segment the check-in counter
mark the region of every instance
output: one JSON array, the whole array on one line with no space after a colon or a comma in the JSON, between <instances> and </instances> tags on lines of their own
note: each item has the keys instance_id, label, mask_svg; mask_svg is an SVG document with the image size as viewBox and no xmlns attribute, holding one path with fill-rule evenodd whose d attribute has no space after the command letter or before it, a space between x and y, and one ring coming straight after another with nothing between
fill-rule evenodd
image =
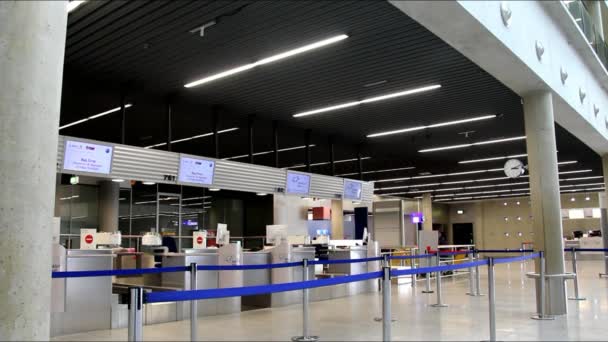
<instances>
[{"instance_id":1,"label":"check-in counter","mask_svg":"<svg viewBox=\"0 0 608 342\"><path fill-rule=\"evenodd\" d=\"M272 259L272 263L296 262L300 262L305 259L311 260L315 260L315 247L298 247L290 248L289 252L280 251L281 246L271 249ZM303 272L302 267L292 267L288 268L280 268L271 270L273 284L279 283L300 282L303 278ZM273 293L271 296L271 306L276 307L288 305L297 303L301 303L302 295L301 291L292 291L288 292ZM315 280L314 267L310 266L308 269L309 274L308 275L309 280Z\"/></svg>"},{"instance_id":2,"label":"check-in counter","mask_svg":"<svg viewBox=\"0 0 608 342\"><path fill-rule=\"evenodd\" d=\"M271 269L255 269L253 270L247 270L243 271L243 286L254 286L271 284ZM258 295L242 297L241 303L243 311L250 309L269 307L271 304L271 294L265 294L263 295ZM243 265L263 265L272 263L272 258L269 250L254 252L243 252Z\"/></svg>"},{"instance_id":3,"label":"check-in counter","mask_svg":"<svg viewBox=\"0 0 608 342\"><path fill-rule=\"evenodd\" d=\"M107 277L97 277L54 279L53 282L61 282L64 292L53 296L52 301L62 302L58 306L53 303L53 307L62 307L63 311L51 313L51 336L56 336L88 331L112 329L112 277ZM108 270L112 268L114 255L111 250L67 250L65 271L74 271Z\"/></svg>"}]
</instances>

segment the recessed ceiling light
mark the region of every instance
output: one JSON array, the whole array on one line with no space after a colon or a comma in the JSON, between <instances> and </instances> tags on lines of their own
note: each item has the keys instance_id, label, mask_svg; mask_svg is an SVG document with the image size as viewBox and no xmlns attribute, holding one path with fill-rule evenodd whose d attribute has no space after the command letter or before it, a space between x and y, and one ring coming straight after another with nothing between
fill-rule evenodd
<instances>
[{"instance_id":1,"label":"recessed ceiling light","mask_svg":"<svg viewBox=\"0 0 608 342\"><path fill-rule=\"evenodd\" d=\"M441 123L413 127L395 130L384 132L376 133L367 135L368 138L371 138L384 136L404 133L432 128L454 125L471 122L489 119L495 118L497 115L487 115L465 119L445 122Z\"/></svg>"},{"instance_id":2,"label":"recessed ceiling light","mask_svg":"<svg viewBox=\"0 0 608 342\"><path fill-rule=\"evenodd\" d=\"M154 185L157 183L149 181L145 181L141 183L144 185Z\"/></svg>"},{"instance_id":3,"label":"recessed ceiling light","mask_svg":"<svg viewBox=\"0 0 608 342\"><path fill-rule=\"evenodd\" d=\"M515 137L491 140L472 143L455 145L440 147L424 149L417 151L420 153L424 153L455 149L465 148L467 147L483 145L499 143L526 139L526 136L518 136L520 137Z\"/></svg>"},{"instance_id":4,"label":"recessed ceiling light","mask_svg":"<svg viewBox=\"0 0 608 342\"><path fill-rule=\"evenodd\" d=\"M220 189L218 188L210 188L207 190L214 192L220 191Z\"/></svg>"},{"instance_id":5,"label":"recessed ceiling light","mask_svg":"<svg viewBox=\"0 0 608 342\"><path fill-rule=\"evenodd\" d=\"M117 107L112 109L111 109L98 114L93 115L83 119L67 124L59 127L59 130L73 126L91 120L110 114L121 110L121 107ZM129 108L133 106L133 105L129 103L130 104L125 104L125 108Z\"/></svg>"},{"instance_id":6,"label":"recessed ceiling light","mask_svg":"<svg viewBox=\"0 0 608 342\"><path fill-rule=\"evenodd\" d=\"M185 138L183 138L171 141L171 144L174 144L182 142L196 139L206 137L213 136L214 132L208 132L210 133L206 133L189 137ZM218 131L218 135L219 134L235 131L239 129L238 127L232 127L234 128L230 128ZM157 147L164 146L168 143L164 142L144 147L146 149L154 148Z\"/></svg>"},{"instance_id":7,"label":"recessed ceiling light","mask_svg":"<svg viewBox=\"0 0 608 342\"><path fill-rule=\"evenodd\" d=\"M267 193L259 192L255 194L258 196L267 196L268 194Z\"/></svg>"},{"instance_id":8,"label":"recessed ceiling light","mask_svg":"<svg viewBox=\"0 0 608 342\"><path fill-rule=\"evenodd\" d=\"M302 149L306 148L306 145L301 145L303 146L299 146L284 148L278 150L279 152L283 152L295 150ZM229 160L245 158L249 156L249 154L243 154L245 155L240 155L224 158L222 159L226 160ZM273 150L269 150L267 151L257 152L252 155L256 156L263 155L272 153L275 151ZM311 144L310 146L311 148L316 146L315 144Z\"/></svg>"},{"instance_id":9,"label":"recessed ceiling light","mask_svg":"<svg viewBox=\"0 0 608 342\"><path fill-rule=\"evenodd\" d=\"M119 183L124 182L124 179L120 179L116 178L118 179L112 179L112 183L113 182Z\"/></svg>"},{"instance_id":10,"label":"recessed ceiling light","mask_svg":"<svg viewBox=\"0 0 608 342\"><path fill-rule=\"evenodd\" d=\"M345 108L356 106L362 104L375 102L398 97L405 96L428 91L440 88L442 85L431 85L407 90L388 94L369 98L358 101L354 101L331 106L316 109L298 113L293 115L293 117L303 117L330 111Z\"/></svg>"},{"instance_id":11,"label":"recessed ceiling light","mask_svg":"<svg viewBox=\"0 0 608 342\"><path fill-rule=\"evenodd\" d=\"M585 199L585 201L590 201L590 197L588 196L586 196Z\"/></svg>"},{"instance_id":12,"label":"recessed ceiling light","mask_svg":"<svg viewBox=\"0 0 608 342\"><path fill-rule=\"evenodd\" d=\"M205 77L201 79L185 84L184 87L189 88L201 85L222 78L229 76L251 69L255 67L284 59L293 56L312 50L335 43L349 37L345 34L341 34L310 44L294 49L268 57L252 63L244 65Z\"/></svg>"},{"instance_id":13,"label":"recessed ceiling light","mask_svg":"<svg viewBox=\"0 0 608 342\"><path fill-rule=\"evenodd\" d=\"M575 197L571 197L570 201L572 202L576 201Z\"/></svg>"}]
</instances>

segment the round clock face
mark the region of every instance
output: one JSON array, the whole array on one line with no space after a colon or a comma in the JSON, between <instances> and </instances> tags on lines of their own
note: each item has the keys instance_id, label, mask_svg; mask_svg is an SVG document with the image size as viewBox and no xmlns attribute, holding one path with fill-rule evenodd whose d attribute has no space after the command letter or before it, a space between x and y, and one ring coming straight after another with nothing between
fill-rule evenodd
<instances>
[{"instance_id":1,"label":"round clock face","mask_svg":"<svg viewBox=\"0 0 608 342\"><path fill-rule=\"evenodd\" d=\"M504 171L507 177L514 178L516 178L520 176L524 173L524 166L522 162L516 159L510 159L505 163L504 167Z\"/></svg>"}]
</instances>

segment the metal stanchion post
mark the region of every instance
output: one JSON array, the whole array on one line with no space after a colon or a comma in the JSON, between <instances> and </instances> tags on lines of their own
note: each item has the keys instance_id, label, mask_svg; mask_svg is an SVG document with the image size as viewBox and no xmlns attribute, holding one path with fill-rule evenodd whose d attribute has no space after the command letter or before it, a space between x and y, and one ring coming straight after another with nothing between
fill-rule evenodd
<instances>
[{"instance_id":1,"label":"metal stanchion post","mask_svg":"<svg viewBox=\"0 0 608 342\"><path fill-rule=\"evenodd\" d=\"M388 267L390 271L390 265L389 263L390 255L385 254L383 259L382 262L382 270L386 267ZM381 291L382 298L381 299L381 303L383 300L383 298L385 290L383 279L379 279L379 283ZM374 321L377 322L382 322L384 318L380 315L381 316L374 317Z\"/></svg>"},{"instance_id":2,"label":"metal stanchion post","mask_svg":"<svg viewBox=\"0 0 608 342\"><path fill-rule=\"evenodd\" d=\"M573 248L571 248L572 260L572 271L574 275L574 291L575 295L574 297L570 297L569 300L580 300L578 301L586 300L586 298L582 297L579 296L578 271L577 273L577 259L576 250L573 246Z\"/></svg>"},{"instance_id":3,"label":"metal stanchion post","mask_svg":"<svg viewBox=\"0 0 608 342\"><path fill-rule=\"evenodd\" d=\"M494 260L491 256L488 260L488 288L489 310L489 321L490 337L490 341L492 342L496 341L496 323L495 300L495 290L494 267Z\"/></svg>"},{"instance_id":4,"label":"metal stanchion post","mask_svg":"<svg viewBox=\"0 0 608 342\"><path fill-rule=\"evenodd\" d=\"M382 318L383 330L383 341L391 341L391 288L390 267L383 267L383 303L382 307L383 313Z\"/></svg>"},{"instance_id":5,"label":"metal stanchion post","mask_svg":"<svg viewBox=\"0 0 608 342\"><path fill-rule=\"evenodd\" d=\"M532 319L539 320L552 320L555 318L550 316L545 315L545 300L546 302L545 291L546 286L545 284L546 280L545 271L545 263L544 252L539 252L540 256L540 272L539 283L540 291L539 305L540 307L538 315L533 316Z\"/></svg>"},{"instance_id":6,"label":"metal stanchion post","mask_svg":"<svg viewBox=\"0 0 608 342\"><path fill-rule=\"evenodd\" d=\"M415 289L417 285L416 283L417 279L417 275L414 273L412 273L411 278L411 287ZM412 258L411 260L410 258L411 268L412 269L418 268L417 267L416 263L418 259L416 258ZM418 256L419 253L417 249L414 255L413 253L413 256Z\"/></svg>"},{"instance_id":7,"label":"metal stanchion post","mask_svg":"<svg viewBox=\"0 0 608 342\"><path fill-rule=\"evenodd\" d=\"M468 268L469 274L469 292L466 294L470 296L475 296L476 292L475 285L474 274L473 272L474 268L470 267ZM474 260L474 256L472 251L469 251L469 255L468 256L469 262L473 262Z\"/></svg>"},{"instance_id":8,"label":"metal stanchion post","mask_svg":"<svg viewBox=\"0 0 608 342\"><path fill-rule=\"evenodd\" d=\"M197 335L198 327L198 315L197 300L192 300L190 303L190 327L191 341L198 341L198 333ZM190 263L190 290L197 290L197 263Z\"/></svg>"},{"instance_id":9,"label":"metal stanchion post","mask_svg":"<svg viewBox=\"0 0 608 342\"><path fill-rule=\"evenodd\" d=\"M479 266L478 264L476 267L475 265L475 287L476 291L474 295L475 296L485 296L480 292L481 287L480 284L481 280L481 276ZM479 254L477 250L474 250L474 258L478 260L480 259Z\"/></svg>"},{"instance_id":10,"label":"metal stanchion post","mask_svg":"<svg viewBox=\"0 0 608 342\"><path fill-rule=\"evenodd\" d=\"M303 289L303 332L302 336L297 336L292 338L292 341L299 341L308 342L312 341L314 342L319 340L319 336L310 336L309 333L309 289ZM308 281L309 279L308 260L304 258L302 262L303 266L303 270L302 281Z\"/></svg>"},{"instance_id":11,"label":"metal stanchion post","mask_svg":"<svg viewBox=\"0 0 608 342\"><path fill-rule=\"evenodd\" d=\"M426 285L425 290L422 291L422 293L424 293L429 294L435 292L431 290L431 279L430 281L431 273L429 272L428 271L425 275L425 283ZM427 253L427 258L426 256L427 263L427 267L431 267L431 263L432 255L428 254L428 251Z\"/></svg>"},{"instance_id":12,"label":"metal stanchion post","mask_svg":"<svg viewBox=\"0 0 608 342\"><path fill-rule=\"evenodd\" d=\"M143 341L143 289L140 287L131 287L129 289L130 297L128 309L128 341Z\"/></svg>"},{"instance_id":13,"label":"metal stanchion post","mask_svg":"<svg viewBox=\"0 0 608 342\"><path fill-rule=\"evenodd\" d=\"M437 299L437 303L432 305L434 307L447 307L448 305L443 303L442 301L442 297L441 276L441 271L437 271L436 274L436 290L437 296L436 294ZM439 267L440 265L440 257L439 252L437 252L436 257L436 266Z\"/></svg>"}]
</instances>

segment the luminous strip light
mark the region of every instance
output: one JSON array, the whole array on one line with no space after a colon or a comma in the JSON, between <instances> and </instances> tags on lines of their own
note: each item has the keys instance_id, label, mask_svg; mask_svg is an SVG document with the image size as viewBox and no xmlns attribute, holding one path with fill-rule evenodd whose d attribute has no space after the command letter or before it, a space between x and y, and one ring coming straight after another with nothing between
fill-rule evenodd
<instances>
[{"instance_id":1,"label":"luminous strip light","mask_svg":"<svg viewBox=\"0 0 608 342\"><path fill-rule=\"evenodd\" d=\"M495 157L491 157L487 158L470 160L461 161L457 162L460 164L464 164L482 162L500 160L515 158L527 157L527 154L516 154L518 155L514 155Z\"/></svg>"},{"instance_id":2,"label":"luminous strip light","mask_svg":"<svg viewBox=\"0 0 608 342\"><path fill-rule=\"evenodd\" d=\"M293 117L303 117L335 110L345 108L357 106L361 104L370 103L393 98L415 94L441 88L441 85L437 84L407 90L388 94L364 99L359 101L354 101L331 106L316 109L298 113L293 115Z\"/></svg>"},{"instance_id":3,"label":"luminous strip light","mask_svg":"<svg viewBox=\"0 0 608 342\"><path fill-rule=\"evenodd\" d=\"M453 125L483 120L495 118L497 115L486 115L482 116L446 122L428 125L395 130L367 135L367 138L371 138L391 135L405 133L409 132L422 130L430 128L434 128Z\"/></svg>"},{"instance_id":4,"label":"luminous strip light","mask_svg":"<svg viewBox=\"0 0 608 342\"><path fill-rule=\"evenodd\" d=\"M602 176L590 176L588 177L579 177L573 178L559 179L559 181L575 181L582 180L595 179L599 179L604 177Z\"/></svg>"},{"instance_id":5,"label":"luminous strip light","mask_svg":"<svg viewBox=\"0 0 608 342\"><path fill-rule=\"evenodd\" d=\"M476 170L460 172L441 174L435 174L419 176L406 177L387 179L374 180L378 183L383 182L389 182L409 180L416 179L435 178L444 177L458 176L462 175L475 174L491 172L500 172L504 171L504 168L493 168L495 169ZM593 170L587 169L588 170L567 171L559 172L559 174L578 173L589 172ZM576 161L566 161L562 162L559 162L558 165L573 164L578 162ZM445 182L441 184L450 184ZM454 185L460 182L454 182Z\"/></svg>"},{"instance_id":6,"label":"luminous strip light","mask_svg":"<svg viewBox=\"0 0 608 342\"><path fill-rule=\"evenodd\" d=\"M351 159L337 160L333 162L336 163L342 163L349 162L358 161L358 158L353 158ZM316 163L312 163L311 166L318 166L330 164L330 162L320 162ZM295 168L299 168L306 167L306 165L304 164L300 164L286 168L288 169ZM362 157L361 160L367 160L372 158L368 156L367 156L366 157ZM359 173L354 173L355 175Z\"/></svg>"},{"instance_id":7,"label":"luminous strip light","mask_svg":"<svg viewBox=\"0 0 608 342\"><path fill-rule=\"evenodd\" d=\"M347 34L341 34L310 44L271 56L249 64L244 65L211 75L186 84L183 87L190 88L204 84L219 79L233 75L253 68L262 65L277 61L328 45L341 41L349 37Z\"/></svg>"},{"instance_id":8,"label":"luminous strip light","mask_svg":"<svg viewBox=\"0 0 608 342\"><path fill-rule=\"evenodd\" d=\"M206 137L213 136L214 132L208 132L210 133L206 133L189 137L171 141L171 144L174 144L182 142L196 139ZM218 131L218 135L219 134L235 131L239 129L238 127L235 127L231 128ZM157 144L144 147L146 149L148 149L168 145L166 144L168 143L164 142L163 143L159 143Z\"/></svg>"},{"instance_id":9,"label":"luminous strip light","mask_svg":"<svg viewBox=\"0 0 608 342\"><path fill-rule=\"evenodd\" d=\"M87 2L84 0L72 0L67 3L67 12L70 13L85 2Z\"/></svg>"},{"instance_id":10,"label":"luminous strip light","mask_svg":"<svg viewBox=\"0 0 608 342\"><path fill-rule=\"evenodd\" d=\"M526 136L521 136L517 137L514 137L501 139L497 139L466 144L453 145L433 148L424 149L417 151L420 153L424 153L440 151L447 150L464 148L473 146L477 146L491 144L507 142L526 139Z\"/></svg>"},{"instance_id":11,"label":"luminous strip light","mask_svg":"<svg viewBox=\"0 0 608 342\"><path fill-rule=\"evenodd\" d=\"M302 149L306 148L306 144L301 146L289 147L287 148L279 149L278 152L283 152L295 150ZM231 157L223 158L225 160L231 160L236 159L245 158L249 156L249 154L245 154L243 155L239 155ZM269 154L274 152L274 150L268 150L270 151L266 151L253 153L254 156ZM311 143L310 147L315 147L316 145Z\"/></svg>"},{"instance_id":12,"label":"luminous strip light","mask_svg":"<svg viewBox=\"0 0 608 342\"><path fill-rule=\"evenodd\" d=\"M585 169L583 170L579 170L567 171L559 172L558 174L562 175L563 174L568 174L583 173L590 172L593 170L589 169Z\"/></svg>"},{"instance_id":13,"label":"luminous strip light","mask_svg":"<svg viewBox=\"0 0 608 342\"><path fill-rule=\"evenodd\" d=\"M59 127L60 130L69 127L83 123L87 121L91 120L110 114L121 110L121 107L117 107L101 113L93 115L77 121L64 125ZM128 103L129 104L125 104L125 108L129 108L133 106L132 104Z\"/></svg>"},{"instance_id":14,"label":"luminous strip light","mask_svg":"<svg viewBox=\"0 0 608 342\"><path fill-rule=\"evenodd\" d=\"M417 167L410 166L412 167L408 167L389 169L376 170L370 171L366 171L362 172L363 174L380 173L385 172L398 171L415 169ZM335 176L339 177L350 176L360 174L357 172L354 172L352 173L339 174Z\"/></svg>"}]
</instances>

